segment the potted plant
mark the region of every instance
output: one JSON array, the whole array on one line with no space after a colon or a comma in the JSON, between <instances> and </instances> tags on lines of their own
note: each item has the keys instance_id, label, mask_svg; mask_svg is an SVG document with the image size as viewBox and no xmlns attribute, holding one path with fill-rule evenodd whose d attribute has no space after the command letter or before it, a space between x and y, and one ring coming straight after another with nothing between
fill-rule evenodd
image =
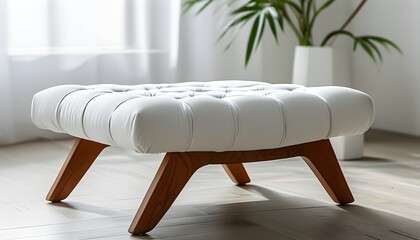
<instances>
[{"instance_id":1,"label":"potted plant","mask_svg":"<svg viewBox=\"0 0 420 240\"><path fill-rule=\"evenodd\" d=\"M382 60L381 46L387 49L394 49L401 52L400 48L390 40L380 36L368 35L357 36L346 29L368 0L362 0L339 28L327 33L319 43L314 41L314 27L319 16L336 2L335 0L231 0L184 0L185 11L189 10L194 6L199 6L197 14L201 12L214 3L226 4L232 10L228 13L232 19L226 26L219 38L224 37L233 30L241 29L248 23L252 23L249 33L245 57L245 66L247 66L254 51L258 48L265 30L270 31L278 43L278 32L284 32L286 26L290 28L297 41L295 52L293 75L293 83L309 86L332 85L337 85L335 80L345 78L345 69L349 69L342 57L337 57L337 51L333 51L331 47L337 36L349 37L353 42L353 51L361 49L376 63ZM343 159L353 159L363 157L363 135L345 137L332 138L332 143L338 158ZM349 80L345 80L346 84L338 84L350 86Z\"/></svg>"},{"instance_id":2,"label":"potted plant","mask_svg":"<svg viewBox=\"0 0 420 240\"><path fill-rule=\"evenodd\" d=\"M353 51L359 48L363 49L374 62L382 61L382 54L379 45L388 49L393 48L400 52L400 48L394 43L388 39L379 36L369 35L358 36L347 30L346 29L368 0L362 0L339 29L333 30L324 36L323 40L319 43L315 43L313 39L314 34L313 32L315 24L319 16L333 4L337 0L325 0L319 5L320 1L314 0L249 0L245 1L239 0L185 0L184 6L186 11L190 10L194 5L200 5L197 15L212 4L217 2L230 6L235 3L241 3L238 7L234 7L230 14L233 20L228 23L224 31L221 33L220 38L224 37L229 32L237 28L243 28L247 23L252 22L247 45L245 59L245 66L248 64L253 52L257 49L260 43L267 25L277 42L278 40L278 32L284 32L285 26L289 27L295 36L299 46L313 46L326 47L332 45L336 37L341 35L349 37L353 40Z\"/></svg>"}]
</instances>

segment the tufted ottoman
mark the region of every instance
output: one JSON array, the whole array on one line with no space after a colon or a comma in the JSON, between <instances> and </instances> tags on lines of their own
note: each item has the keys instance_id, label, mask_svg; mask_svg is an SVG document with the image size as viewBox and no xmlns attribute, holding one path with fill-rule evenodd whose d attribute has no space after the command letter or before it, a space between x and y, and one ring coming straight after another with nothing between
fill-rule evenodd
<instances>
[{"instance_id":1,"label":"tufted ottoman","mask_svg":"<svg viewBox=\"0 0 420 240\"><path fill-rule=\"evenodd\" d=\"M69 134L77 138L75 143L46 199L55 202L65 199L72 191L102 150L109 145L144 153L166 152L165 157L133 221L129 231L134 234L143 234L153 229L169 208L194 172L207 164L222 164L230 178L237 184L244 184L250 181L242 163L277 159L301 156L313 171L333 200L338 203L344 204L352 202L353 198L342 173L328 138L363 133L371 126L374 114L373 102L369 96L359 91L341 87L315 87L309 88L297 85L279 84L245 81L216 81L207 83L193 82L174 84L148 84L132 86L112 85L93 85L89 86L71 85L56 86L37 93L33 98L32 109L32 117L34 124L40 128Z\"/></svg>"}]
</instances>

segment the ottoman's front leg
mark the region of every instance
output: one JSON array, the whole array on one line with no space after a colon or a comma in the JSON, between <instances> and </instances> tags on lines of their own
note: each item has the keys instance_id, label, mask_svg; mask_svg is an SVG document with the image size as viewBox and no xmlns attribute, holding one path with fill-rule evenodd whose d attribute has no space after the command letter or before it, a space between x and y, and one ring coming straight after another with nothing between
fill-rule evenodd
<instances>
[{"instance_id":1,"label":"ottoman's front leg","mask_svg":"<svg viewBox=\"0 0 420 240\"><path fill-rule=\"evenodd\" d=\"M133 234L144 234L154 228L170 207L196 170L210 162L205 158L198 158L194 159L190 158L190 155L183 153L167 153L164 158L156 174L130 227L129 232Z\"/></svg>"},{"instance_id":2,"label":"ottoman's front leg","mask_svg":"<svg viewBox=\"0 0 420 240\"><path fill-rule=\"evenodd\" d=\"M345 204L355 201L345 179L332 147L329 140L322 140L320 141L313 142L304 145L304 149L301 155L304 160L314 173L325 189L330 196L336 203Z\"/></svg>"},{"instance_id":3,"label":"ottoman's front leg","mask_svg":"<svg viewBox=\"0 0 420 240\"><path fill-rule=\"evenodd\" d=\"M46 199L53 202L58 202L64 199L69 196L69 195L76 186L100 153L107 145L83 139L76 139L76 140L65 162L47 196Z\"/></svg>"}]
</instances>

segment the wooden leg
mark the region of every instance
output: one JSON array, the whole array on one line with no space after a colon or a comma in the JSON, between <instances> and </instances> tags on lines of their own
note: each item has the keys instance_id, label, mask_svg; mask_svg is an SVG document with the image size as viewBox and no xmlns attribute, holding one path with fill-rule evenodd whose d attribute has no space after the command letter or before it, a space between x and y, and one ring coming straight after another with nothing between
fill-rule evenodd
<instances>
[{"instance_id":1,"label":"wooden leg","mask_svg":"<svg viewBox=\"0 0 420 240\"><path fill-rule=\"evenodd\" d=\"M341 204L345 204L350 203L354 201L352 194L347 184L340 167L332 147L329 140L323 140L315 142L305 145L304 149L303 158L309 166L321 183L327 192L334 201Z\"/></svg>"},{"instance_id":2,"label":"wooden leg","mask_svg":"<svg viewBox=\"0 0 420 240\"><path fill-rule=\"evenodd\" d=\"M76 140L62 168L57 177L46 198L48 200L54 202L58 202L66 198L72 191L76 186L100 153L107 145L82 139L76 139Z\"/></svg>"},{"instance_id":3,"label":"wooden leg","mask_svg":"<svg viewBox=\"0 0 420 240\"><path fill-rule=\"evenodd\" d=\"M138 211L128 231L134 235L139 234L144 234L154 228L170 207L195 171L199 168L207 164L205 160L199 159L191 159L188 154L182 153L167 153L164 158L152 183L144 198Z\"/></svg>"},{"instance_id":4,"label":"wooden leg","mask_svg":"<svg viewBox=\"0 0 420 240\"><path fill-rule=\"evenodd\" d=\"M237 164L224 164L222 165L224 169L227 173L231 180L235 183L239 185L245 185L245 184L250 182L250 179L243 165L244 164L239 163Z\"/></svg>"},{"instance_id":5,"label":"wooden leg","mask_svg":"<svg viewBox=\"0 0 420 240\"><path fill-rule=\"evenodd\" d=\"M329 140L318 141L275 149L248 151L216 152L197 152L167 153L139 209L128 231L133 234L144 234L154 228L164 215L181 191L195 171L201 167L210 164L223 164L223 166L232 180L240 185L250 181L248 176L242 163L272 160L301 156L310 167L333 200L338 203L343 204L349 203L354 201L353 197L343 175Z\"/></svg>"}]
</instances>

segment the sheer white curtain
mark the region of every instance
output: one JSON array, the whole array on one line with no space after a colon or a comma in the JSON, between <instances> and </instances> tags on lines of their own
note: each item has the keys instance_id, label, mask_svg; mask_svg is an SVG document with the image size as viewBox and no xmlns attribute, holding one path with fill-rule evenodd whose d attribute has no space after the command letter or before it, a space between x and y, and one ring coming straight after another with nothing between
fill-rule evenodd
<instances>
[{"instance_id":1,"label":"sheer white curtain","mask_svg":"<svg viewBox=\"0 0 420 240\"><path fill-rule=\"evenodd\" d=\"M224 44L215 44L221 29L221 13L207 12L198 16L190 13L181 17L181 0L0 0L0 145L40 138L56 137L57 135L35 128L30 121L30 107L33 94L43 89L60 84L94 84L101 83L134 84L185 81L202 81L222 79L246 79L276 81L264 78L260 51L255 54L250 66L245 70L243 66L243 57L246 40L246 35L241 36L228 52L223 52Z\"/></svg>"}]
</instances>

